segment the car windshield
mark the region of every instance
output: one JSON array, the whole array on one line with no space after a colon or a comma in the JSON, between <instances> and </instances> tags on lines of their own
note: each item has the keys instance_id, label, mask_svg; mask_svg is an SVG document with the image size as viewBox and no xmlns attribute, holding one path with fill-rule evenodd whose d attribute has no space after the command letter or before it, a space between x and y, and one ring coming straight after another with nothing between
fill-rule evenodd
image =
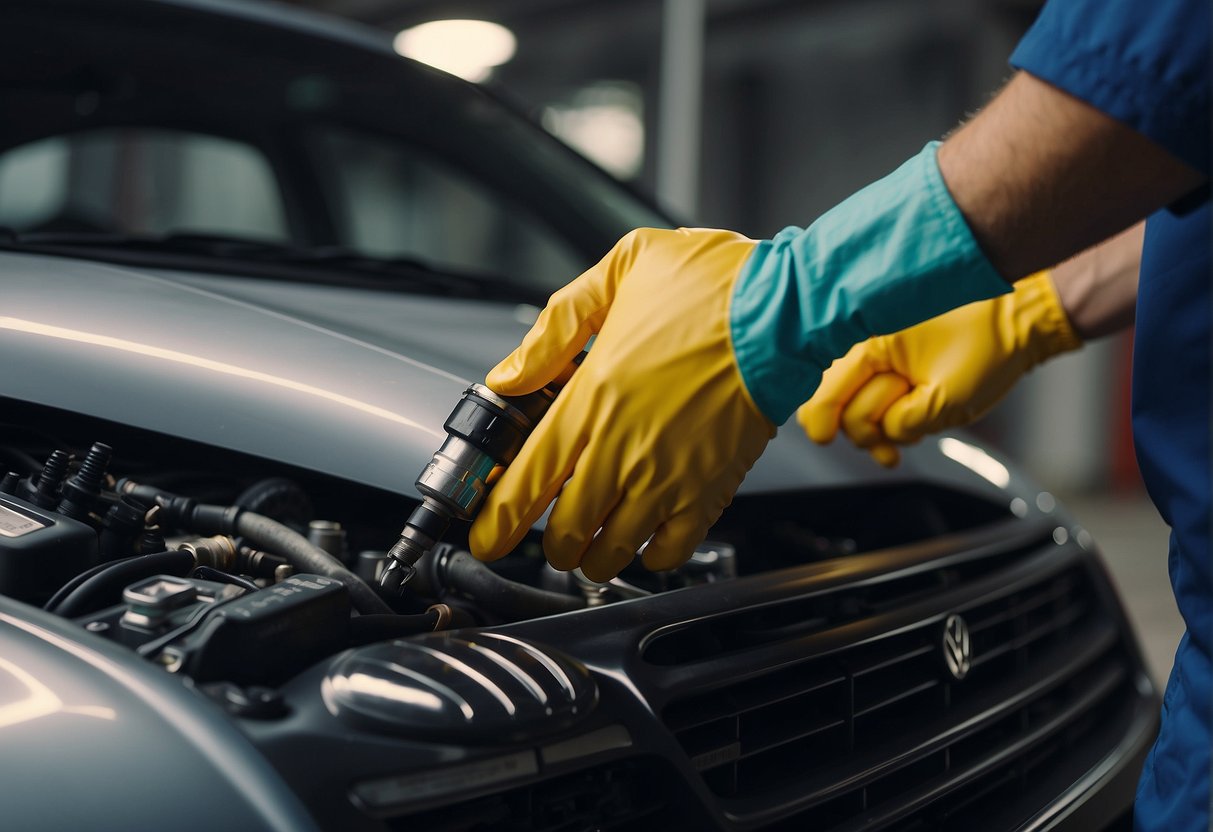
<instances>
[{"instance_id":1,"label":"car windshield","mask_svg":"<svg viewBox=\"0 0 1213 832\"><path fill-rule=\"evenodd\" d=\"M342 269L394 276L381 263L404 264L411 276L421 270L516 286L545 295L586 268L629 228L669 223L635 195L481 90L380 51L307 38L322 49L307 63L281 39L261 43L254 37L226 44L226 55L199 63L186 54L96 47L106 39L96 36L39 53L27 73L0 81L0 107L27 115L20 123L0 125L0 226L8 230L5 246L34 245L109 257L135 246L145 258L158 252L196 259L185 265L204 271L215 261L225 261L223 271L233 273L231 260L276 260L302 270L322 266L329 275ZM24 44L0 36L0 45L35 54L39 31L34 24ZM217 64L249 81L223 86L206 76ZM63 25L45 37L70 40L89 27ZM73 56L62 72L47 71L47 54ZM120 19L90 21L121 41ZM249 245L201 245L202 238Z\"/></svg>"}]
</instances>

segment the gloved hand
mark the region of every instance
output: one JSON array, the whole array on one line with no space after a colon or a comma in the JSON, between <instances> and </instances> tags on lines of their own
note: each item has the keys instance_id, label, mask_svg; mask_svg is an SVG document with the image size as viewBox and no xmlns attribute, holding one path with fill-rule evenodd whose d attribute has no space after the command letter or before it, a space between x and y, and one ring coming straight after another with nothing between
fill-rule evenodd
<instances>
[{"instance_id":1,"label":"gloved hand","mask_svg":"<svg viewBox=\"0 0 1213 832\"><path fill-rule=\"evenodd\" d=\"M799 410L796 418L812 440L823 444L832 441L839 429L860 448L867 448L877 461L890 468L901 459L895 444L913 443L927 434L969 424L988 412L1027 371L1052 356L1081 346L1047 272L1040 272L1016 283L1013 293L964 306L895 334L875 337L857 345L827 370L817 391Z\"/></svg>"},{"instance_id":2,"label":"gloved hand","mask_svg":"<svg viewBox=\"0 0 1213 832\"><path fill-rule=\"evenodd\" d=\"M471 551L480 559L495 559L512 549L557 495L544 540L545 554L553 566L564 571L580 566L589 579L606 581L620 572L652 534L642 558L650 570L677 567L709 530L776 429L754 405L744 386L730 343L728 308L733 282L754 248L754 241L728 231L640 229L624 237L600 263L554 295L519 348L488 374L487 385L505 396L532 392L557 376L596 332L592 349L486 499L470 532Z\"/></svg>"},{"instance_id":3,"label":"gloved hand","mask_svg":"<svg viewBox=\"0 0 1213 832\"><path fill-rule=\"evenodd\" d=\"M685 561L719 515L775 430L816 388L824 367L872 334L896 331L959 305L1010 290L979 249L942 180L931 144L920 155L819 218L809 229L787 228L770 240L757 243L727 231L642 229L625 236L600 263L555 294L519 348L488 374L487 385L506 396L534 392L560 375L592 334L598 335L588 356L486 498L469 534L472 553L482 560L496 559L511 550L554 499L543 547L550 563L559 570L581 567L590 579L604 581L619 573L645 541L644 562L649 569L670 569Z\"/></svg>"}]
</instances>

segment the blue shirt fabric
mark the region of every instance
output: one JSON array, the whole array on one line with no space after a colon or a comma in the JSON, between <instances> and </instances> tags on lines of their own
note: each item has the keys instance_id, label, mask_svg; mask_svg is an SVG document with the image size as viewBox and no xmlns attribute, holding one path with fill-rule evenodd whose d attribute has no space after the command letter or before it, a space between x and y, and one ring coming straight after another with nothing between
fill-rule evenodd
<instances>
[{"instance_id":1,"label":"blue shirt fabric","mask_svg":"<svg viewBox=\"0 0 1213 832\"><path fill-rule=\"evenodd\" d=\"M1210 413L1210 323L1211 311L1209 233L1210 214L1208 201L1200 209L1180 218L1164 210L1148 220L1139 291L1134 362L1133 417L1136 446L1143 477L1164 519L1172 527L1168 565L1176 600L1187 627L1165 693L1161 734L1147 761L1138 792L1138 829L1208 830L1211 726L1213 698L1211 591L1210 558Z\"/></svg>"},{"instance_id":2,"label":"blue shirt fabric","mask_svg":"<svg viewBox=\"0 0 1213 832\"><path fill-rule=\"evenodd\" d=\"M1148 218L1139 285L1133 379L1133 434L1143 478L1154 502L1172 530L1168 565L1177 604L1186 626L1164 697L1161 731L1145 765L1135 804L1135 828L1144 832L1210 829L1210 745L1213 740L1213 578L1210 566L1211 453L1210 430L1213 360L1213 300L1210 289L1210 216L1207 192ZM1013 55L1010 63L1085 101L1136 130L1207 176L1210 168L1210 0L1050 0Z\"/></svg>"}]
</instances>

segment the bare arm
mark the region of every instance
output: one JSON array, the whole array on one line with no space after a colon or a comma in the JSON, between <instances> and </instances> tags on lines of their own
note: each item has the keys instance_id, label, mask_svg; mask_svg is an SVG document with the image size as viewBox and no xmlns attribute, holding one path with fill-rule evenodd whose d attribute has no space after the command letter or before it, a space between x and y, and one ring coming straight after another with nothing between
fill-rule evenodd
<instances>
[{"instance_id":1,"label":"bare arm","mask_svg":"<svg viewBox=\"0 0 1213 832\"><path fill-rule=\"evenodd\" d=\"M1110 334L1132 324L1134 320L1139 268L1145 223L1138 223L1127 230L1053 268L1050 273L1072 327L1084 341Z\"/></svg>"},{"instance_id":2,"label":"bare arm","mask_svg":"<svg viewBox=\"0 0 1213 832\"><path fill-rule=\"evenodd\" d=\"M949 138L939 149L938 160L945 182L987 257L1004 277L1013 280L1066 259L1106 239L1198 187L1205 178L1137 132L1074 97L1021 71L980 114ZM1064 272L1056 282L1068 282Z\"/></svg>"}]
</instances>

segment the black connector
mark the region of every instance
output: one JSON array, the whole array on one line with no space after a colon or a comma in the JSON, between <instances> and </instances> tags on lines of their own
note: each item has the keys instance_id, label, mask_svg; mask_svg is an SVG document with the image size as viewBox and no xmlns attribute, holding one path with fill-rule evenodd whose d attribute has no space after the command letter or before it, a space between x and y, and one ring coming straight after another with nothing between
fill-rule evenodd
<instances>
[{"instance_id":1,"label":"black connector","mask_svg":"<svg viewBox=\"0 0 1213 832\"><path fill-rule=\"evenodd\" d=\"M112 453L111 447L99 442L92 445L76 474L70 477L63 483L61 500L58 506L59 513L76 520L87 521L101 493L101 488Z\"/></svg>"},{"instance_id":2,"label":"black connector","mask_svg":"<svg viewBox=\"0 0 1213 832\"><path fill-rule=\"evenodd\" d=\"M135 544L145 529L145 519L148 509L147 505L130 496L123 496L116 502L111 504L102 521L103 528L100 537L100 555L103 560L111 560L134 554ZM163 551L162 546L154 551Z\"/></svg>"},{"instance_id":3,"label":"black connector","mask_svg":"<svg viewBox=\"0 0 1213 832\"><path fill-rule=\"evenodd\" d=\"M28 500L41 508L54 509L59 503L61 498L60 491L67 473L70 456L65 450L55 450L47 460L38 478L31 483Z\"/></svg>"},{"instance_id":4,"label":"black connector","mask_svg":"<svg viewBox=\"0 0 1213 832\"><path fill-rule=\"evenodd\" d=\"M145 527L136 545L137 552L145 555L165 550L167 546L162 530L159 524L159 517L161 510L159 506L154 506L147 511L144 519Z\"/></svg>"},{"instance_id":5,"label":"black connector","mask_svg":"<svg viewBox=\"0 0 1213 832\"><path fill-rule=\"evenodd\" d=\"M195 499L169 493L148 485L141 484L124 477L116 485L117 493L160 507L159 520L170 529L184 530L203 535L234 534L238 516L245 510L238 506L222 506L198 503Z\"/></svg>"},{"instance_id":6,"label":"black connector","mask_svg":"<svg viewBox=\"0 0 1213 832\"><path fill-rule=\"evenodd\" d=\"M18 490L20 485L21 477L19 473L9 471L0 482L0 492L12 496L18 496Z\"/></svg>"}]
</instances>

